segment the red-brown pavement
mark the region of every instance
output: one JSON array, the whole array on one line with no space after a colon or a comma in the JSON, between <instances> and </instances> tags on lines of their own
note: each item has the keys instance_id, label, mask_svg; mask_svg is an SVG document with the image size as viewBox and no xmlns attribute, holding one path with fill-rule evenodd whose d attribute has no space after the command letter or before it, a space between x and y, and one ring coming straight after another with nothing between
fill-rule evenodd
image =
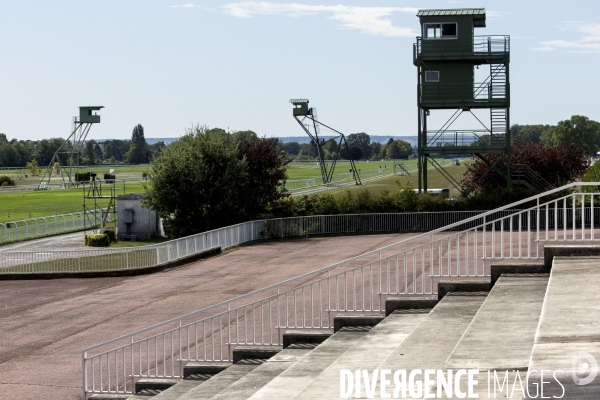
<instances>
[{"instance_id":1,"label":"red-brown pavement","mask_svg":"<svg viewBox=\"0 0 600 400\"><path fill-rule=\"evenodd\" d=\"M238 248L213 257L176 268L152 274L133 277L11 281L0 281L0 399L43 399L54 400L79 399L81 395L81 350L99 343L267 286L401 240L414 235L410 233L355 236L325 237L267 242Z\"/></svg>"}]
</instances>

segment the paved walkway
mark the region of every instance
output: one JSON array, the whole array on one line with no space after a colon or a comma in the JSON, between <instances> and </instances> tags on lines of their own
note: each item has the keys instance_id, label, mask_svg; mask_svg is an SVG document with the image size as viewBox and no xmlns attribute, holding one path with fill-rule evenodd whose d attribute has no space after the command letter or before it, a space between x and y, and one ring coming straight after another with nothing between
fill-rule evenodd
<instances>
[{"instance_id":1,"label":"paved walkway","mask_svg":"<svg viewBox=\"0 0 600 400\"><path fill-rule=\"evenodd\" d=\"M383 234L379 235L310 238L262 243L240 248L185 266L149 275L130 277L25 281L0 281L0 399L79 399L81 395L81 350L104 341L272 284L407 238L414 234ZM10 251L4 245L0 251Z\"/></svg>"}]
</instances>

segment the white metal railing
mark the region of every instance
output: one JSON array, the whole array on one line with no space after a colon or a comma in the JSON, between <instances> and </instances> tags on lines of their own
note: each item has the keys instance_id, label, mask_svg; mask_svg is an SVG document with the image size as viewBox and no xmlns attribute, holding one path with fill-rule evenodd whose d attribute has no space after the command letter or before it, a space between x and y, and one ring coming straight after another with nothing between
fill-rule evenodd
<instances>
[{"instance_id":1,"label":"white metal railing","mask_svg":"<svg viewBox=\"0 0 600 400\"><path fill-rule=\"evenodd\" d=\"M595 242L599 236L596 231L600 221L600 214L594 204L600 193L572 193L567 190L585 186L597 186L599 183L578 183L565 186L446 226L238 297L86 349L82 351L83 397L91 393L132 393L135 379L143 377L168 378L182 376L182 366L191 361L230 361L233 348L238 345L280 345L283 331L289 328L331 328L333 315L347 311L370 312L383 310L387 295L436 295L436 282L443 277L489 277L489 260L538 260L543 258L543 247L545 242ZM531 203L535 205L523 210L514 209Z\"/></svg>"},{"instance_id":2,"label":"white metal railing","mask_svg":"<svg viewBox=\"0 0 600 400\"><path fill-rule=\"evenodd\" d=\"M22 220L18 220L2 223L0 223L0 244L3 244L53 235L83 230L85 227L85 221L87 217L87 228L94 224L89 221L95 221L99 224L102 219L102 214L107 209L96 209L83 212L64 214L58 214L53 216L39 217ZM107 221L113 221L113 215L109 215Z\"/></svg>"},{"instance_id":3,"label":"white metal railing","mask_svg":"<svg viewBox=\"0 0 600 400\"><path fill-rule=\"evenodd\" d=\"M252 221L222 228L159 244L140 247L99 249L74 251L12 252L0 252L0 275L12 273L39 273L90 272L144 268L157 266L181 259L215 247L228 248L253 241L264 239L330 234L340 234L370 232L410 232L434 229L483 213L481 211L462 211L458 212L361 214L347 215L308 216Z\"/></svg>"}]
</instances>

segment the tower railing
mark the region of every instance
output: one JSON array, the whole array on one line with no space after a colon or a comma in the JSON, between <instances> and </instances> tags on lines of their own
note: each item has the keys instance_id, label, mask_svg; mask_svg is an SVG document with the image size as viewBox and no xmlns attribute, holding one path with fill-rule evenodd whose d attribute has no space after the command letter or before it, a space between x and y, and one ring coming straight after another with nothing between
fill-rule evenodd
<instances>
[{"instance_id":1,"label":"tower railing","mask_svg":"<svg viewBox=\"0 0 600 400\"><path fill-rule=\"evenodd\" d=\"M481 36L474 36L440 39L432 39L417 37L417 41L413 46L413 58L415 62L423 56L432 56L432 57L445 55L450 56L463 56L504 55L510 52L510 36L506 35L483 35Z\"/></svg>"},{"instance_id":2,"label":"tower railing","mask_svg":"<svg viewBox=\"0 0 600 400\"><path fill-rule=\"evenodd\" d=\"M431 131L427 131L427 138L426 147L446 147L450 146L455 147L468 147L497 146L499 142L498 138L505 139L505 135L497 134L491 135L489 130L447 130L441 133L437 130Z\"/></svg>"},{"instance_id":3,"label":"tower railing","mask_svg":"<svg viewBox=\"0 0 600 400\"><path fill-rule=\"evenodd\" d=\"M507 99L508 87L507 83L501 84L495 84L490 81L476 83L423 83L418 85L421 103L442 103L447 102L451 103L472 102L477 102L481 103L497 101L495 102L502 102Z\"/></svg>"},{"instance_id":4,"label":"tower railing","mask_svg":"<svg viewBox=\"0 0 600 400\"><path fill-rule=\"evenodd\" d=\"M91 393L132 393L135 379L145 377L164 378L181 377L183 366L190 361L214 362L231 360L232 350L239 345L280 345L283 332L288 328L303 329L331 328L334 315L348 311L359 312L382 312L388 295L428 296L437 295L437 282L445 277L478 278L490 276L490 262L504 260L526 261L541 260L545 243L596 242L600 236L600 213L595 205L600 193L575 193L572 189L595 190L599 183L573 183L452 224L276 284L86 349L82 351L83 397ZM513 210L527 205L532 205L525 210ZM467 227L458 232L453 230L460 226ZM512 210L508 215L501 213Z\"/></svg>"}]
</instances>

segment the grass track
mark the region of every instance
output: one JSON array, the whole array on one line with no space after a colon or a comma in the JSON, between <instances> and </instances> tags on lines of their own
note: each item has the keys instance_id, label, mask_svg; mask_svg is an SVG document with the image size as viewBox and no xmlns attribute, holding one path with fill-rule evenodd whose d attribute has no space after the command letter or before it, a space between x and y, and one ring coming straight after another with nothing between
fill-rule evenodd
<instances>
[{"instance_id":1,"label":"grass track","mask_svg":"<svg viewBox=\"0 0 600 400\"><path fill-rule=\"evenodd\" d=\"M83 211L83 190L81 189L73 189L41 191L14 193L4 193L0 194L0 222L6 222L20 220L29 218L29 211L32 218L40 217L44 217L57 214L64 214ZM126 183L126 193L143 193L144 189L141 183ZM109 201L104 199L99 199L98 205L102 207L106 207Z\"/></svg>"}]
</instances>

